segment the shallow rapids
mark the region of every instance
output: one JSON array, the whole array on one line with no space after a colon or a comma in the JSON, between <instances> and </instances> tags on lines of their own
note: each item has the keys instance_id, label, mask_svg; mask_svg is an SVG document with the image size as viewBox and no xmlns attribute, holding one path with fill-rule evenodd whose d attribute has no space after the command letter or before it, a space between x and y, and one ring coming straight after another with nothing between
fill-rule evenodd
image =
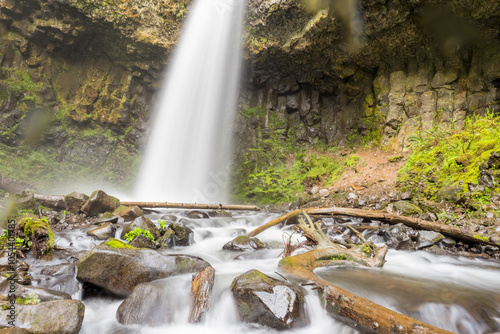
<instances>
[{"instance_id":1,"label":"shallow rapids","mask_svg":"<svg viewBox=\"0 0 500 334\"><path fill-rule=\"evenodd\" d=\"M493 333L500 330L500 264L492 261L433 255L423 251L414 252L389 250L387 262L382 269L365 269L343 268L319 269L315 272L321 277L341 287L384 306L439 327L458 333ZM263 213L237 212L230 218L190 219L181 211L165 210L160 213L147 216L155 222L164 214L174 214L194 231L194 244L186 247L177 247L171 250L171 254L186 254L200 257L209 262L216 270L216 274L210 310L202 324L188 324L190 305L190 287L191 275L182 275L162 280L165 303L158 316L168 319L168 325L156 326L120 325L116 319L116 311L123 299L93 298L84 300L86 311L81 333L87 334L102 333L200 333L239 333L260 334L269 333L271 329L240 323L230 289L231 283L235 277L251 269L257 269L270 276L282 280L282 275L293 282L293 278L280 271L278 265L283 247L283 236L292 232L289 228L272 227L257 237L274 248L247 253L222 250L222 246L236 236L244 234L277 216ZM305 287L308 292L306 299L306 309L311 322L307 327L290 331L294 333L334 333L349 334L357 331L329 317L321 306L316 292ZM97 242L89 241L89 237L81 238L81 231L67 232L58 237L57 244L73 245L82 250L91 248ZM291 240L298 242L303 240L294 235Z\"/></svg>"}]
</instances>

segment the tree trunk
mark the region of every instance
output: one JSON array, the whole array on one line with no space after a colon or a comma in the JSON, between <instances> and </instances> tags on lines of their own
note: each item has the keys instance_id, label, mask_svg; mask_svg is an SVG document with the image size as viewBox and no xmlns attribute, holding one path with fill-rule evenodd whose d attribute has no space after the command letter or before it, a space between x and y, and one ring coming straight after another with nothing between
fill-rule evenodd
<instances>
[{"instance_id":1,"label":"tree trunk","mask_svg":"<svg viewBox=\"0 0 500 334\"><path fill-rule=\"evenodd\" d=\"M184 203L158 202L122 202L119 204L126 206L134 206L152 208L171 208L194 209L201 209L224 210L241 210L256 211L260 211L260 207L249 205L235 205L213 204Z\"/></svg>"}]
</instances>

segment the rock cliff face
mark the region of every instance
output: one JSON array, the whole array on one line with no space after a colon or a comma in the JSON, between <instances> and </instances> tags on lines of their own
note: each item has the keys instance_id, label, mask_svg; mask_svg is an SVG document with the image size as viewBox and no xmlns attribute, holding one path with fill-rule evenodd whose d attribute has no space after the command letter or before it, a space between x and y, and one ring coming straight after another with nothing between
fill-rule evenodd
<instances>
[{"instance_id":1,"label":"rock cliff face","mask_svg":"<svg viewBox=\"0 0 500 334\"><path fill-rule=\"evenodd\" d=\"M429 130L435 123L453 124L460 127L468 114L485 112L487 108L499 110L500 104L499 80L500 76L500 5L499 1L377 0L331 0L329 12L316 5L315 14L306 14L300 5L293 1L262 0L250 2L247 18L247 63L251 64L240 105L264 105L268 113L276 112L284 115L283 130L308 143L320 140L326 143L338 144L347 140L368 135L375 130L383 139L383 143L395 149L404 149L412 132Z\"/></svg>"},{"instance_id":2,"label":"rock cliff face","mask_svg":"<svg viewBox=\"0 0 500 334\"><path fill-rule=\"evenodd\" d=\"M307 145L319 142L336 145L366 137L381 137L383 144L402 150L413 133L431 128L435 122L461 126L466 115L485 112L487 108L500 110L500 3L495 0L331 0L308 8L293 0L252 0L248 3L244 42L245 70L240 110L258 107L259 118L241 116L238 121L239 133L238 152L243 152L259 134L266 131L268 117L279 119L278 129L296 141ZM134 162L123 158L137 153L146 138L148 117L170 52L178 37L182 20L189 9L189 1L117 0L1 0L0 5L0 142L11 147L18 146L26 132L32 132L31 123L46 124L48 130L42 139L39 150L57 154L58 159L93 166L120 176L110 179L121 182L129 177ZM34 111L44 111L50 121L44 123L33 117Z\"/></svg>"},{"instance_id":3,"label":"rock cliff face","mask_svg":"<svg viewBox=\"0 0 500 334\"><path fill-rule=\"evenodd\" d=\"M138 160L131 158L142 144L154 95L160 84L162 72L169 53L179 34L181 22L186 10L184 2L147 1L129 1L5 0L0 2L0 112L0 142L16 148L36 132L45 133L44 137L36 136L33 140L39 151L56 157L62 162L69 162L90 167L102 175L103 171L108 172L108 180L119 182L127 181L134 172L134 165Z\"/></svg>"}]
</instances>

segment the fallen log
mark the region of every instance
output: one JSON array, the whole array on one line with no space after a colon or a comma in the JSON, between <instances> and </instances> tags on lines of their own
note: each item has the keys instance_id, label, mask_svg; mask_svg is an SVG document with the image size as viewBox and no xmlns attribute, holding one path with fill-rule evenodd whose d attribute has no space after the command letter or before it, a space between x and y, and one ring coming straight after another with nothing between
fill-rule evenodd
<instances>
[{"instance_id":1,"label":"fallen log","mask_svg":"<svg viewBox=\"0 0 500 334\"><path fill-rule=\"evenodd\" d=\"M487 245L500 246L500 239L492 236L488 236L477 233L475 233L452 226L434 222L427 221L416 218L402 216L381 211L373 210L356 209L335 207L329 208L315 208L297 209L275 219L255 229L248 233L248 237L253 237L271 227L281 223L289 219L302 213L302 209L308 214L312 216L332 216L336 215L351 216L379 220L391 224L396 224L401 223L412 228L426 230L434 231L450 237L470 243L485 244Z\"/></svg>"},{"instance_id":2,"label":"fallen log","mask_svg":"<svg viewBox=\"0 0 500 334\"><path fill-rule=\"evenodd\" d=\"M214 204L209 204L187 203L158 202L121 202L120 204L124 206L137 206L141 208L145 207L148 208L163 208L198 209L225 210L239 210L256 211L260 211L259 207L251 205L236 205Z\"/></svg>"},{"instance_id":3,"label":"fallen log","mask_svg":"<svg viewBox=\"0 0 500 334\"><path fill-rule=\"evenodd\" d=\"M387 252L387 246L375 246L368 252L363 246L367 244L366 239L363 245L356 245L348 249L332 242L322 231L319 223L313 223L306 212L302 211L309 223L309 227L301 217L298 224L306 237L316 243L317 247L313 250L308 252L283 258L279 264L282 269L298 278L314 282L323 293L326 309L330 315L364 333L409 333L422 334L426 333L445 334L452 333L391 310L334 285L326 280L320 278L313 273L314 269L321 267L337 265L376 267L383 266L385 256Z\"/></svg>"}]
</instances>

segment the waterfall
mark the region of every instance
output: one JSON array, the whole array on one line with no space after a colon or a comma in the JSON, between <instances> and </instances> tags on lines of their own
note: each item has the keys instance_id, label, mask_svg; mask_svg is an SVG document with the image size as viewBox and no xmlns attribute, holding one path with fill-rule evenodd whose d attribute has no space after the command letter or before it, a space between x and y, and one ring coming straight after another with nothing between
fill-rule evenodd
<instances>
[{"instance_id":1,"label":"waterfall","mask_svg":"<svg viewBox=\"0 0 500 334\"><path fill-rule=\"evenodd\" d=\"M167 70L166 81L161 91L158 103L151 121L152 127L135 190L134 197L143 200L182 202L225 202L226 190L229 178L233 115L238 91L240 59L240 45L244 4L243 0L195 0L184 24L179 43Z\"/></svg>"}]
</instances>

